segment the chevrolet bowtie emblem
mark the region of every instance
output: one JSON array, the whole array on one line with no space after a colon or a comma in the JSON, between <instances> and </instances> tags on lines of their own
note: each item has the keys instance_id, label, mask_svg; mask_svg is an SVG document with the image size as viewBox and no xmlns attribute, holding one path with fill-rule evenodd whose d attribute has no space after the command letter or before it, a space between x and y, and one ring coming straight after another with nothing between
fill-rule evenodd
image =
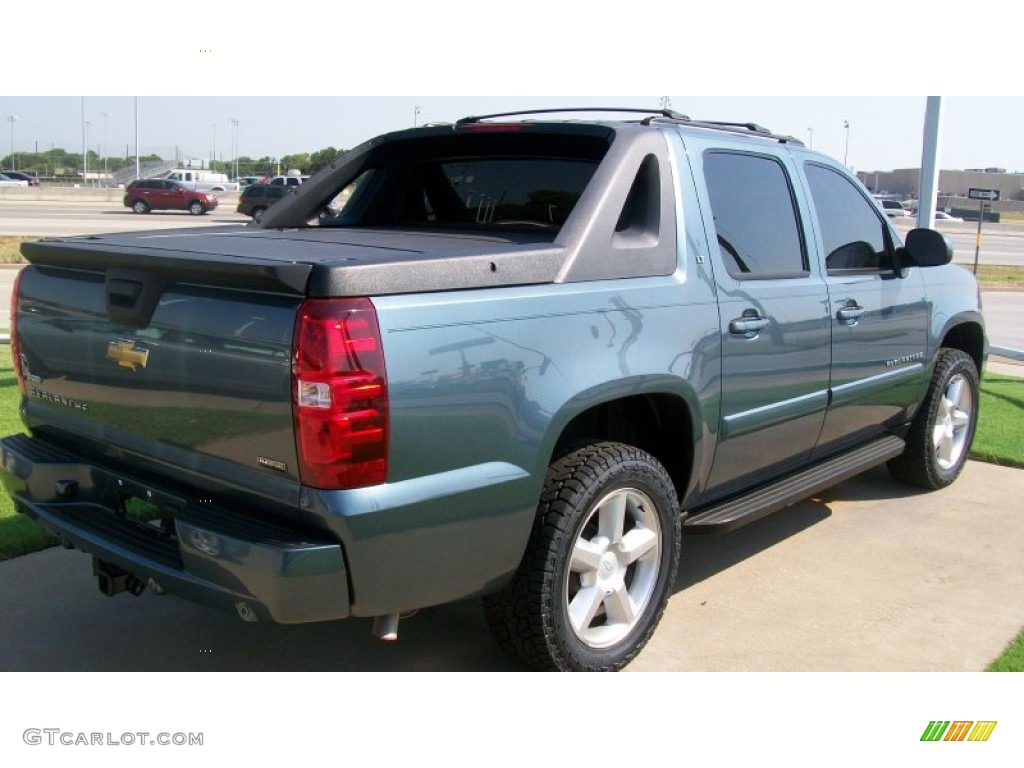
<instances>
[{"instance_id":1,"label":"chevrolet bowtie emblem","mask_svg":"<svg viewBox=\"0 0 1024 768\"><path fill-rule=\"evenodd\" d=\"M108 344L106 358L116 362L121 367L136 371L147 366L149 351L136 345L133 340L119 340Z\"/></svg>"}]
</instances>

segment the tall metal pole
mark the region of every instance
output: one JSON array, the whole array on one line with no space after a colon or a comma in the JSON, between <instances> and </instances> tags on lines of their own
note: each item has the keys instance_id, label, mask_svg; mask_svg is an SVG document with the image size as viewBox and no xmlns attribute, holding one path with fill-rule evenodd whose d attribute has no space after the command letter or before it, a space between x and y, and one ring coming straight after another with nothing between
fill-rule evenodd
<instances>
[{"instance_id":1,"label":"tall metal pole","mask_svg":"<svg viewBox=\"0 0 1024 768\"><path fill-rule=\"evenodd\" d=\"M808 126L807 130L809 135L809 141L808 148L813 150L813 128Z\"/></svg>"},{"instance_id":2,"label":"tall metal pole","mask_svg":"<svg viewBox=\"0 0 1024 768\"><path fill-rule=\"evenodd\" d=\"M140 177L140 164L139 141L139 120L138 97L134 96L134 103L135 129L135 178L137 181Z\"/></svg>"},{"instance_id":3,"label":"tall metal pole","mask_svg":"<svg viewBox=\"0 0 1024 768\"><path fill-rule=\"evenodd\" d=\"M108 152L107 148L108 126L108 114L105 110L102 114L104 119L104 127L103 158L104 186L106 185L107 175L107 158Z\"/></svg>"},{"instance_id":4,"label":"tall metal pole","mask_svg":"<svg viewBox=\"0 0 1024 768\"><path fill-rule=\"evenodd\" d=\"M88 146L87 142L88 138L88 130L91 124L90 120L84 123L84 139L83 143L84 147L83 158L83 179L85 186L89 186L88 182L87 159Z\"/></svg>"},{"instance_id":5,"label":"tall metal pole","mask_svg":"<svg viewBox=\"0 0 1024 768\"><path fill-rule=\"evenodd\" d=\"M14 125L19 120L18 116L11 114L13 115L8 115L7 119L10 124L10 146L11 144L10 159L13 170L17 170L17 164L14 149Z\"/></svg>"},{"instance_id":6,"label":"tall metal pole","mask_svg":"<svg viewBox=\"0 0 1024 768\"><path fill-rule=\"evenodd\" d=\"M849 132L849 121L844 119L843 124L846 134L845 138L844 161L844 166L849 168L848 161Z\"/></svg>"},{"instance_id":7,"label":"tall metal pole","mask_svg":"<svg viewBox=\"0 0 1024 768\"><path fill-rule=\"evenodd\" d=\"M414 106L414 127L417 127L418 123L418 117L420 113L420 106L416 105L418 106Z\"/></svg>"},{"instance_id":8,"label":"tall metal pole","mask_svg":"<svg viewBox=\"0 0 1024 768\"><path fill-rule=\"evenodd\" d=\"M237 118L230 118L230 121L233 127L233 150L232 150L234 161L234 178L238 180L238 130L240 122Z\"/></svg>"},{"instance_id":9,"label":"tall metal pole","mask_svg":"<svg viewBox=\"0 0 1024 768\"><path fill-rule=\"evenodd\" d=\"M981 240L982 238L982 226L986 204L984 200L980 200L979 204L978 225L976 239L976 245L973 266L973 274L977 276L979 261Z\"/></svg>"},{"instance_id":10,"label":"tall metal pole","mask_svg":"<svg viewBox=\"0 0 1024 768\"><path fill-rule=\"evenodd\" d=\"M215 166L216 158L216 124L214 121L211 125L213 132L213 146L211 162L210 168L213 170Z\"/></svg>"},{"instance_id":11,"label":"tall metal pole","mask_svg":"<svg viewBox=\"0 0 1024 768\"><path fill-rule=\"evenodd\" d=\"M82 141L83 173L83 178L82 180L83 186L87 186L87 133L85 115L85 106L84 95L81 99L81 111L82 133Z\"/></svg>"},{"instance_id":12,"label":"tall metal pole","mask_svg":"<svg viewBox=\"0 0 1024 768\"><path fill-rule=\"evenodd\" d=\"M920 181L918 192L918 204L917 227L922 228L934 228L939 178L939 165L938 156L941 137L942 97L927 97L926 106Z\"/></svg>"}]
</instances>

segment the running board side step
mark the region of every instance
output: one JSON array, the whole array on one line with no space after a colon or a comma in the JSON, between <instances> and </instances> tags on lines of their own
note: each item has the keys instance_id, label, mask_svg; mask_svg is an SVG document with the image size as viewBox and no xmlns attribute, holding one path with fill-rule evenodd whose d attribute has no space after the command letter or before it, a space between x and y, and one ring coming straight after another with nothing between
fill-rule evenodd
<instances>
[{"instance_id":1,"label":"running board side step","mask_svg":"<svg viewBox=\"0 0 1024 768\"><path fill-rule=\"evenodd\" d=\"M890 436L812 466L795 474L686 517L683 522L683 532L689 534L701 534L723 532L733 530L807 498L812 495L900 455L906 444L900 437Z\"/></svg>"}]
</instances>

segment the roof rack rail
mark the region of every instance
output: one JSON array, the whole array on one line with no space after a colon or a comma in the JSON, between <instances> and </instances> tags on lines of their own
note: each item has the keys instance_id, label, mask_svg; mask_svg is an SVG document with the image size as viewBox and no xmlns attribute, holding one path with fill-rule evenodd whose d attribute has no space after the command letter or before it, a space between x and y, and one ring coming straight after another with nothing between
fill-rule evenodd
<instances>
[{"instance_id":1,"label":"roof rack rail","mask_svg":"<svg viewBox=\"0 0 1024 768\"><path fill-rule=\"evenodd\" d=\"M699 122L715 126L738 128L744 128L749 131L758 133L762 133L772 135L772 131L769 129L756 123L750 122L708 121L703 120Z\"/></svg>"},{"instance_id":2,"label":"roof rack rail","mask_svg":"<svg viewBox=\"0 0 1024 768\"><path fill-rule=\"evenodd\" d=\"M765 127L753 122L737 122L706 120L689 120L687 124L694 127L728 131L738 133L751 133L761 137L799 146L805 146L801 140L791 135L777 134Z\"/></svg>"},{"instance_id":3,"label":"roof rack rail","mask_svg":"<svg viewBox=\"0 0 1024 768\"><path fill-rule=\"evenodd\" d=\"M455 122L455 126L478 123L484 120L506 117L577 112L615 112L636 113L649 115L640 122L645 125L657 120L665 120L684 123L692 126L743 133L751 133L762 137L800 146L805 146L801 140L793 136L776 134L769 129L754 122L736 122L705 120L693 120L687 115L668 109L654 109L615 107L571 107L567 108L554 108L514 111L464 117Z\"/></svg>"},{"instance_id":4,"label":"roof rack rail","mask_svg":"<svg viewBox=\"0 0 1024 768\"><path fill-rule=\"evenodd\" d=\"M525 110L481 115L467 116L456 121L455 126L474 123L489 119L514 116L561 113L576 112L619 112L638 113L684 121L690 121L689 117L673 110L614 107L571 107L569 108L556 108Z\"/></svg>"}]
</instances>

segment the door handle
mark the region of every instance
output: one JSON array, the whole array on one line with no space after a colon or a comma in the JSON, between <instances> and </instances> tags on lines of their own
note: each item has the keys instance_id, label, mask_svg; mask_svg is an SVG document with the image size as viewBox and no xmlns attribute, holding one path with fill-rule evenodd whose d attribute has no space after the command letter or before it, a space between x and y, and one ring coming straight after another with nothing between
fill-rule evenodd
<instances>
[{"instance_id":1,"label":"door handle","mask_svg":"<svg viewBox=\"0 0 1024 768\"><path fill-rule=\"evenodd\" d=\"M754 314L749 315L745 314L741 317L730 321L729 326L730 334L742 336L749 339L755 337L763 330L768 327L770 323L770 319Z\"/></svg>"},{"instance_id":2,"label":"door handle","mask_svg":"<svg viewBox=\"0 0 1024 768\"><path fill-rule=\"evenodd\" d=\"M850 300L842 307L837 312L837 319L841 324L848 325L856 325L860 316L865 312L864 308L860 306L854 301Z\"/></svg>"}]
</instances>

